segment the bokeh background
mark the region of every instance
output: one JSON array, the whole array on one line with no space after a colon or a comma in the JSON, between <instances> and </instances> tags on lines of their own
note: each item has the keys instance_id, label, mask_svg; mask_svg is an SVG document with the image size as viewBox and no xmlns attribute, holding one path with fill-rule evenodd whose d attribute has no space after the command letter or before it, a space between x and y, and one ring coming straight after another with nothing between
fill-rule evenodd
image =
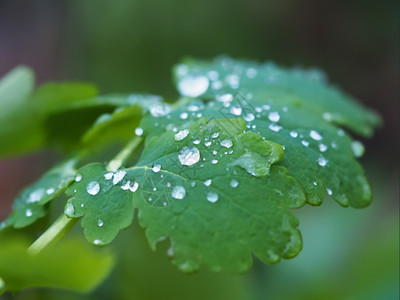
<instances>
[{"instance_id":1,"label":"bokeh background","mask_svg":"<svg viewBox=\"0 0 400 300\"><path fill-rule=\"evenodd\" d=\"M318 67L325 71L333 82L364 103L380 112L385 123L371 140L363 140L367 150L366 155L361 159L374 191L374 203L364 210L344 209L328 200L319 208L307 207L293 212L299 217L304 239L304 249L297 258L271 266L256 263L252 271L244 275L214 274L205 271L189 276L181 274L170 265L165 255L166 243L155 253L150 251L137 224L122 234L112 246L119 256L117 267L102 286L89 295L39 289L29 290L14 296L19 299L63 299L398 299L399 287L398 175L399 135L399 2L394 0L365 1L272 0L168 1L156 0L36 1L0 0L0 77L18 64L26 64L36 71L38 84L50 80L81 80L96 83L102 92L149 92L173 98L177 96L171 77L171 67L186 55L208 59L224 53L236 58L247 58L261 61L270 60L285 66ZM12 201L20 189L40 176L57 158L57 154L47 151L23 157L0 161L0 220L5 218L10 211Z\"/></svg>"}]
</instances>

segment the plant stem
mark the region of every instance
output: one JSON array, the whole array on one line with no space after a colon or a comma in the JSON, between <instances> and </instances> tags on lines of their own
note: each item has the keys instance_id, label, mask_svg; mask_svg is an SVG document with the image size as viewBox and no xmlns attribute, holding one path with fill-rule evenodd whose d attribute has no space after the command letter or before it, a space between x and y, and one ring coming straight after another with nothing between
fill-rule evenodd
<instances>
[{"instance_id":1,"label":"plant stem","mask_svg":"<svg viewBox=\"0 0 400 300\"><path fill-rule=\"evenodd\" d=\"M77 218L68 218L65 214L61 214L61 215L42 235L29 247L27 251L32 255L36 255L49 245L54 242L60 239L65 233L69 231L78 220Z\"/></svg>"},{"instance_id":2,"label":"plant stem","mask_svg":"<svg viewBox=\"0 0 400 300\"><path fill-rule=\"evenodd\" d=\"M63 212L54 223L32 244L27 250L29 254L35 255L39 254L44 248L58 240L73 227L79 218L71 218L67 217ZM130 156L138 149L144 139L136 135L108 164L106 170L114 172L124 165Z\"/></svg>"},{"instance_id":3,"label":"plant stem","mask_svg":"<svg viewBox=\"0 0 400 300\"><path fill-rule=\"evenodd\" d=\"M129 157L138 147L142 142L143 140L144 139L138 136L135 136L121 151L121 152L116 155L108 164L106 168L108 170L114 172L122 166L126 162Z\"/></svg>"}]
</instances>

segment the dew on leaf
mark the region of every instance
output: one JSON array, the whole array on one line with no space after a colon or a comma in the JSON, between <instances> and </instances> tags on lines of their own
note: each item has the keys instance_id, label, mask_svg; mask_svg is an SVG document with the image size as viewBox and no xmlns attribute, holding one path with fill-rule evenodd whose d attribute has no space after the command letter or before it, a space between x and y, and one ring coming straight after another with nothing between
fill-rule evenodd
<instances>
[{"instance_id":1,"label":"dew on leaf","mask_svg":"<svg viewBox=\"0 0 400 300\"><path fill-rule=\"evenodd\" d=\"M208 72L208 75L209 79L213 81L218 80L219 76L219 73L216 71L212 70Z\"/></svg>"},{"instance_id":2,"label":"dew on leaf","mask_svg":"<svg viewBox=\"0 0 400 300\"><path fill-rule=\"evenodd\" d=\"M212 179L208 179L204 181L204 185L206 186L210 186L212 182Z\"/></svg>"},{"instance_id":3,"label":"dew on leaf","mask_svg":"<svg viewBox=\"0 0 400 300\"><path fill-rule=\"evenodd\" d=\"M183 200L186 195L186 191L184 187L178 185L174 187L171 192L171 196L175 199L181 200L182 198Z\"/></svg>"},{"instance_id":4,"label":"dew on leaf","mask_svg":"<svg viewBox=\"0 0 400 300\"><path fill-rule=\"evenodd\" d=\"M250 113L246 113L248 114L244 115L244 117L243 117L245 121L250 122L254 120L255 118L254 114Z\"/></svg>"},{"instance_id":5,"label":"dew on leaf","mask_svg":"<svg viewBox=\"0 0 400 300\"><path fill-rule=\"evenodd\" d=\"M178 86L179 91L183 96L190 97L195 97L199 96L205 92L207 91L209 85L209 81L207 77L205 76L187 76L179 81Z\"/></svg>"},{"instance_id":6,"label":"dew on leaf","mask_svg":"<svg viewBox=\"0 0 400 300\"><path fill-rule=\"evenodd\" d=\"M217 193L213 192L207 192L207 200L212 203L214 203L218 201L219 197L219 195Z\"/></svg>"},{"instance_id":7,"label":"dew on leaf","mask_svg":"<svg viewBox=\"0 0 400 300\"><path fill-rule=\"evenodd\" d=\"M353 141L351 144L351 148L353 152L356 157L361 157L364 153L365 149L363 145L360 141Z\"/></svg>"},{"instance_id":8,"label":"dew on leaf","mask_svg":"<svg viewBox=\"0 0 400 300\"><path fill-rule=\"evenodd\" d=\"M231 88L235 89L239 87L239 76L232 74L229 75L225 78L227 83L231 86Z\"/></svg>"},{"instance_id":9,"label":"dew on leaf","mask_svg":"<svg viewBox=\"0 0 400 300\"><path fill-rule=\"evenodd\" d=\"M25 212L25 216L27 217L31 217L33 214L31 209L27 209Z\"/></svg>"},{"instance_id":10,"label":"dew on leaf","mask_svg":"<svg viewBox=\"0 0 400 300\"><path fill-rule=\"evenodd\" d=\"M233 105L230 109L230 111L233 115L240 116L242 112L242 107L239 105Z\"/></svg>"},{"instance_id":11,"label":"dew on leaf","mask_svg":"<svg viewBox=\"0 0 400 300\"><path fill-rule=\"evenodd\" d=\"M94 181L90 181L92 182L89 182L86 188L87 192L91 195L96 195L98 194L100 190L100 186L98 182Z\"/></svg>"},{"instance_id":12,"label":"dew on leaf","mask_svg":"<svg viewBox=\"0 0 400 300\"><path fill-rule=\"evenodd\" d=\"M216 133L213 133L211 137L214 139L219 137L219 133L218 132L214 132Z\"/></svg>"},{"instance_id":13,"label":"dew on leaf","mask_svg":"<svg viewBox=\"0 0 400 300\"><path fill-rule=\"evenodd\" d=\"M291 137L296 138L298 135L299 134L295 131L290 131L290 135Z\"/></svg>"},{"instance_id":14,"label":"dew on leaf","mask_svg":"<svg viewBox=\"0 0 400 300\"><path fill-rule=\"evenodd\" d=\"M213 164L217 164L218 162L218 160L216 159L214 159L210 162Z\"/></svg>"},{"instance_id":15,"label":"dew on leaf","mask_svg":"<svg viewBox=\"0 0 400 300\"><path fill-rule=\"evenodd\" d=\"M156 105L152 105L149 109L152 116L158 118L156 117L161 117L167 115L170 111L171 109L169 105L165 104L154 104Z\"/></svg>"},{"instance_id":16,"label":"dew on leaf","mask_svg":"<svg viewBox=\"0 0 400 300\"><path fill-rule=\"evenodd\" d=\"M107 180L111 180L114 174L115 173L109 172L105 174L104 173L104 178Z\"/></svg>"},{"instance_id":17,"label":"dew on leaf","mask_svg":"<svg viewBox=\"0 0 400 300\"><path fill-rule=\"evenodd\" d=\"M197 144L195 145L200 144L201 141L198 139L197 139L193 141L193 144Z\"/></svg>"},{"instance_id":18,"label":"dew on leaf","mask_svg":"<svg viewBox=\"0 0 400 300\"><path fill-rule=\"evenodd\" d=\"M311 138L317 141L318 141L322 140L322 136L316 131L315 130L311 130L309 135L310 135Z\"/></svg>"},{"instance_id":19,"label":"dew on leaf","mask_svg":"<svg viewBox=\"0 0 400 300\"><path fill-rule=\"evenodd\" d=\"M239 184L239 183L236 179L232 179L230 183L230 185L232 188L236 188Z\"/></svg>"},{"instance_id":20,"label":"dew on leaf","mask_svg":"<svg viewBox=\"0 0 400 300\"><path fill-rule=\"evenodd\" d=\"M188 113L184 112L183 111L180 115L180 119L185 120L188 118Z\"/></svg>"},{"instance_id":21,"label":"dew on leaf","mask_svg":"<svg viewBox=\"0 0 400 300\"><path fill-rule=\"evenodd\" d=\"M331 189L327 188L326 189L326 190L328 194L328 195L332 195L333 193Z\"/></svg>"},{"instance_id":22,"label":"dew on leaf","mask_svg":"<svg viewBox=\"0 0 400 300\"><path fill-rule=\"evenodd\" d=\"M120 189L125 190L130 190L132 192L136 192L137 188L138 190L139 185L136 181L134 182L128 181L120 187L122 188Z\"/></svg>"},{"instance_id":23,"label":"dew on leaf","mask_svg":"<svg viewBox=\"0 0 400 300\"><path fill-rule=\"evenodd\" d=\"M319 149L322 153L323 152L327 151L328 147L324 144L319 144Z\"/></svg>"},{"instance_id":24,"label":"dew on leaf","mask_svg":"<svg viewBox=\"0 0 400 300\"><path fill-rule=\"evenodd\" d=\"M272 122L278 122L280 120L280 116L278 112L270 112L268 115L268 119Z\"/></svg>"},{"instance_id":25,"label":"dew on leaf","mask_svg":"<svg viewBox=\"0 0 400 300\"><path fill-rule=\"evenodd\" d=\"M99 245L103 243L102 240L98 239L96 239L92 242L96 245Z\"/></svg>"},{"instance_id":26,"label":"dew on leaf","mask_svg":"<svg viewBox=\"0 0 400 300\"><path fill-rule=\"evenodd\" d=\"M175 141L180 141L187 137L189 133L189 130L185 129L184 130L180 130L179 132L175 134Z\"/></svg>"},{"instance_id":27,"label":"dew on leaf","mask_svg":"<svg viewBox=\"0 0 400 300\"><path fill-rule=\"evenodd\" d=\"M229 139L225 139L221 141L220 144L223 147L227 148L231 148L233 146L233 142Z\"/></svg>"},{"instance_id":28,"label":"dew on leaf","mask_svg":"<svg viewBox=\"0 0 400 300\"><path fill-rule=\"evenodd\" d=\"M301 142L303 146L308 147L309 146L309 142L305 140L302 140Z\"/></svg>"},{"instance_id":29,"label":"dew on leaf","mask_svg":"<svg viewBox=\"0 0 400 300\"><path fill-rule=\"evenodd\" d=\"M40 201L43 196L45 192L44 189L41 188L36 190L31 193L30 194L27 200L28 203L32 203Z\"/></svg>"},{"instance_id":30,"label":"dew on leaf","mask_svg":"<svg viewBox=\"0 0 400 300\"><path fill-rule=\"evenodd\" d=\"M68 202L67 202L64 209L64 213L69 216L73 215L75 210L74 205L72 203Z\"/></svg>"},{"instance_id":31,"label":"dew on leaf","mask_svg":"<svg viewBox=\"0 0 400 300\"><path fill-rule=\"evenodd\" d=\"M282 129L282 127L276 124L270 124L268 127L271 131L278 132Z\"/></svg>"},{"instance_id":32,"label":"dew on leaf","mask_svg":"<svg viewBox=\"0 0 400 300\"><path fill-rule=\"evenodd\" d=\"M154 164L152 168L152 171L156 173L160 171L162 166L160 165L162 164Z\"/></svg>"},{"instance_id":33,"label":"dew on leaf","mask_svg":"<svg viewBox=\"0 0 400 300\"><path fill-rule=\"evenodd\" d=\"M100 219L99 219L97 223L99 227L102 227L104 225L104 221Z\"/></svg>"},{"instance_id":34,"label":"dew on leaf","mask_svg":"<svg viewBox=\"0 0 400 300\"><path fill-rule=\"evenodd\" d=\"M200 159L200 153L198 149L196 147L192 146L185 146L180 152L178 155L178 158L181 164L183 165L190 166L196 164Z\"/></svg>"},{"instance_id":35,"label":"dew on leaf","mask_svg":"<svg viewBox=\"0 0 400 300\"><path fill-rule=\"evenodd\" d=\"M205 141L205 146L208 147L213 143L211 141L207 141L206 143Z\"/></svg>"},{"instance_id":36,"label":"dew on leaf","mask_svg":"<svg viewBox=\"0 0 400 300\"><path fill-rule=\"evenodd\" d=\"M75 177L75 181L78 182L80 182L82 178L82 175L81 174L77 174Z\"/></svg>"},{"instance_id":37,"label":"dew on leaf","mask_svg":"<svg viewBox=\"0 0 400 300\"><path fill-rule=\"evenodd\" d=\"M138 126L135 130L135 134L138 136L142 136L143 134L143 129L139 127Z\"/></svg>"},{"instance_id":38,"label":"dew on leaf","mask_svg":"<svg viewBox=\"0 0 400 300\"><path fill-rule=\"evenodd\" d=\"M327 165L328 161L323 157L321 155L318 159L318 161L317 161L319 165L323 167Z\"/></svg>"},{"instance_id":39,"label":"dew on leaf","mask_svg":"<svg viewBox=\"0 0 400 300\"><path fill-rule=\"evenodd\" d=\"M49 195L53 194L55 191L55 189L54 188L50 188L46 190L46 193Z\"/></svg>"},{"instance_id":40,"label":"dew on leaf","mask_svg":"<svg viewBox=\"0 0 400 300\"><path fill-rule=\"evenodd\" d=\"M128 173L125 171L119 170L121 171L117 171L113 176L113 184L115 185L119 183L125 176Z\"/></svg>"},{"instance_id":41,"label":"dew on leaf","mask_svg":"<svg viewBox=\"0 0 400 300\"><path fill-rule=\"evenodd\" d=\"M228 103L233 100L233 98L232 94L226 93L228 94L217 95L216 97L217 101L225 103Z\"/></svg>"},{"instance_id":42,"label":"dew on leaf","mask_svg":"<svg viewBox=\"0 0 400 300\"><path fill-rule=\"evenodd\" d=\"M257 75L257 70L254 68L251 67L247 69L246 72L246 76L250 79L252 79L256 77Z\"/></svg>"}]
</instances>

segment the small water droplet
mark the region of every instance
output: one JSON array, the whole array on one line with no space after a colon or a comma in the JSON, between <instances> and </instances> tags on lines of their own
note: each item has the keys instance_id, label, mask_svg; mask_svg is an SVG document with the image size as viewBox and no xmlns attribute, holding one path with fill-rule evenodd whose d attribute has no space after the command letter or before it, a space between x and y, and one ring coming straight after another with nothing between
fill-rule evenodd
<instances>
[{"instance_id":1,"label":"small water droplet","mask_svg":"<svg viewBox=\"0 0 400 300\"><path fill-rule=\"evenodd\" d=\"M196 164L200 159L200 153L198 149L196 147L192 146L185 146L180 152L178 155L178 158L181 164L183 165L190 166Z\"/></svg>"},{"instance_id":2,"label":"small water droplet","mask_svg":"<svg viewBox=\"0 0 400 300\"><path fill-rule=\"evenodd\" d=\"M318 161L317 161L319 165L323 167L327 165L328 161L323 157L321 155L318 159Z\"/></svg>"},{"instance_id":3,"label":"small water droplet","mask_svg":"<svg viewBox=\"0 0 400 300\"><path fill-rule=\"evenodd\" d=\"M217 193L213 192L208 192L207 195L207 200L212 203L214 203L218 201L219 195Z\"/></svg>"},{"instance_id":4,"label":"small water droplet","mask_svg":"<svg viewBox=\"0 0 400 300\"><path fill-rule=\"evenodd\" d=\"M311 138L317 141L318 141L322 140L322 136L316 131L315 130L311 130L309 135L310 135Z\"/></svg>"},{"instance_id":5,"label":"small water droplet","mask_svg":"<svg viewBox=\"0 0 400 300\"><path fill-rule=\"evenodd\" d=\"M314 181L313 184L315 186L317 186L317 182Z\"/></svg>"},{"instance_id":6,"label":"small water droplet","mask_svg":"<svg viewBox=\"0 0 400 300\"><path fill-rule=\"evenodd\" d=\"M239 184L239 183L236 179L232 179L230 183L230 185L232 188L236 188Z\"/></svg>"},{"instance_id":7,"label":"small water droplet","mask_svg":"<svg viewBox=\"0 0 400 300\"><path fill-rule=\"evenodd\" d=\"M204 185L206 186L210 186L212 182L212 179L208 179L204 181Z\"/></svg>"},{"instance_id":8,"label":"small water droplet","mask_svg":"<svg viewBox=\"0 0 400 300\"><path fill-rule=\"evenodd\" d=\"M100 239L96 239L92 242L96 245L99 245L103 243Z\"/></svg>"},{"instance_id":9,"label":"small water droplet","mask_svg":"<svg viewBox=\"0 0 400 300\"><path fill-rule=\"evenodd\" d=\"M184 130L180 130L179 132L175 134L175 141L180 141L187 137L189 133L189 130L185 129Z\"/></svg>"},{"instance_id":10,"label":"small water droplet","mask_svg":"<svg viewBox=\"0 0 400 300\"><path fill-rule=\"evenodd\" d=\"M323 152L327 151L328 147L324 144L319 144L319 149L322 153Z\"/></svg>"},{"instance_id":11,"label":"small water droplet","mask_svg":"<svg viewBox=\"0 0 400 300\"><path fill-rule=\"evenodd\" d=\"M86 188L87 192L91 195L96 195L98 194L100 190L100 186L99 183L95 181L91 181L91 183L90 181Z\"/></svg>"},{"instance_id":12,"label":"small water droplet","mask_svg":"<svg viewBox=\"0 0 400 300\"><path fill-rule=\"evenodd\" d=\"M227 148L231 148L233 146L233 142L229 139L225 139L221 141L220 144L223 147Z\"/></svg>"},{"instance_id":13,"label":"small water droplet","mask_svg":"<svg viewBox=\"0 0 400 300\"><path fill-rule=\"evenodd\" d=\"M25 216L27 217L31 217L33 214L31 209L27 209L25 212Z\"/></svg>"},{"instance_id":14,"label":"small water droplet","mask_svg":"<svg viewBox=\"0 0 400 300\"><path fill-rule=\"evenodd\" d=\"M295 131L290 131L290 135L291 137L296 138L298 135L299 134Z\"/></svg>"},{"instance_id":15,"label":"small water droplet","mask_svg":"<svg viewBox=\"0 0 400 300\"><path fill-rule=\"evenodd\" d=\"M186 120L188 117L188 113L184 112L183 111L180 115L180 117L182 120Z\"/></svg>"},{"instance_id":16,"label":"small water droplet","mask_svg":"<svg viewBox=\"0 0 400 300\"><path fill-rule=\"evenodd\" d=\"M157 164L157 163L153 165L152 170L152 171L156 173L160 171L162 166L160 165L162 164Z\"/></svg>"},{"instance_id":17,"label":"small water droplet","mask_svg":"<svg viewBox=\"0 0 400 300\"><path fill-rule=\"evenodd\" d=\"M247 69L246 72L246 76L250 79L252 79L256 77L257 75L257 70L254 68L251 67Z\"/></svg>"},{"instance_id":18,"label":"small water droplet","mask_svg":"<svg viewBox=\"0 0 400 300\"><path fill-rule=\"evenodd\" d=\"M75 177L75 181L78 182L80 182L82 178L82 175L81 174L77 174Z\"/></svg>"},{"instance_id":19,"label":"small water droplet","mask_svg":"<svg viewBox=\"0 0 400 300\"><path fill-rule=\"evenodd\" d=\"M268 119L272 122L278 122L280 120L280 116L278 112L270 112L268 115Z\"/></svg>"},{"instance_id":20,"label":"small water droplet","mask_svg":"<svg viewBox=\"0 0 400 300\"><path fill-rule=\"evenodd\" d=\"M282 127L276 124L270 124L268 128L272 131L277 132L279 132L282 128Z\"/></svg>"},{"instance_id":21,"label":"small water droplet","mask_svg":"<svg viewBox=\"0 0 400 300\"><path fill-rule=\"evenodd\" d=\"M187 76L179 81L178 85L178 89L183 96L191 97L195 97L199 96L205 92L207 91L209 85L209 81L207 77L205 76Z\"/></svg>"},{"instance_id":22,"label":"small water droplet","mask_svg":"<svg viewBox=\"0 0 400 300\"><path fill-rule=\"evenodd\" d=\"M135 130L135 134L138 136L142 136L143 134L143 129L139 127L138 126Z\"/></svg>"},{"instance_id":23,"label":"small water droplet","mask_svg":"<svg viewBox=\"0 0 400 300\"><path fill-rule=\"evenodd\" d=\"M213 143L210 141L206 141L205 144L206 147L208 147Z\"/></svg>"},{"instance_id":24,"label":"small water droplet","mask_svg":"<svg viewBox=\"0 0 400 300\"><path fill-rule=\"evenodd\" d=\"M360 141L353 141L351 144L351 148L353 152L356 157L361 157L364 153L365 149L363 145Z\"/></svg>"},{"instance_id":25,"label":"small water droplet","mask_svg":"<svg viewBox=\"0 0 400 300\"><path fill-rule=\"evenodd\" d=\"M181 200L182 198L183 200L186 195L186 191L184 187L178 185L174 187L171 192L171 196L175 199Z\"/></svg>"},{"instance_id":26,"label":"small water droplet","mask_svg":"<svg viewBox=\"0 0 400 300\"><path fill-rule=\"evenodd\" d=\"M327 188L326 189L326 190L328 194L328 195L332 195L333 193L331 189Z\"/></svg>"},{"instance_id":27,"label":"small water droplet","mask_svg":"<svg viewBox=\"0 0 400 300\"><path fill-rule=\"evenodd\" d=\"M266 105L262 105L262 109L265 110L270 110L271 106L270 108L270 105L264 104Z\"/></svg>"},{"instance_id":28,"label":"small water droplet","mask_svg":"<svg viewBox=\"0 0 400 300\"><path fill-rule=\"evenodd\" d=\"M50 195L54 193L55 191L55 189L53 188L48 188L46 191L47 194Z\"/></svg>"},{"instance_id":29,"label":"small water droplet","mask_svg":"<svg viewBox=\"0 0 400 300\"><path fill-rule=\"evenodd\" d=\"M136 192L137 188L138 190L139 185L136 181L134 182L128 181L120 187L122 188L120 189L124 190L128 190L128 189L132 192Z\"/></svg>"},{"instance_id":30,"label":"small water droplet","mask_svg":"<svg viewBox=\"0 0 400 300\"><path fill-rule=\"evenodd\" d=\"M27 200L28 203L32 203L40 201L43 196L45 192L45 190L41 188L36 190L32 192L31 192Z\"/></svg>"},{"instance_id":31,"label":"small water droplet","mask_svg":"<svg viewBox=\"0 0 400 300\"><path fill-rule=\"evenodd\" d=\"M229 74L231 75L226 76L226 78L225 78L227 83L232 87L230 88L237 89L239 86L239 76L238 76L234 74Z\"/></svg>"},{"instance_id":32,"label":"small water droplet","mask_svg":"<svg viewBox=\"0 0 400 300\"><path fill-rule=\"evenodd\" d=\"M309 142L305 140L302 140L301 142L303 146L308 147L309 146Z\"/></svg>"},{"instance_id":33,"label":"small water droplet","mask_svg":"<svg viewBox=\"0 0 400 300\"><path fill-rule=\"evenodd\" d=\"M210 162L213 164L217 164L218 162L218 160L216 159L214 159Z\"/></svg>"},{"instance_id":34,"label":"small water droplet","mask_svg":"<svg viewBox=\"0 0 400 300\"><path fill-rule=\"evenodd\" d=\"M107 180L111 180L114 174L115 173L109 172L105 174L104 173L104 178Z\"/></svg>"},{"instance_id":35,"label":"small water droplet","mask_svg":"<svg viewBox=\"0 0 400 300\"><path fill-rule=\"evenodd\" d=\"M230 109L230 111L233 115L240 116L242 112L242 107L239 105L233 105Z\"/></svg>"},{"instance_id":36,"label":"small water droplet","mask_svg":"<svg viewBox=\"0 0 400 300\"><path fill-rule=\"evenodd\" d=\"M344 136L345 133L344 130L340 129L338 129L337 134L340 136Z\"/></svg>"},{"instance_id":37,"label":"small water droplet","mask_svg":"<svg viewBox=\"0 0 400 300\"><path fill-rule=\"evenodd\" d=\"M193 141L193 144L197 144L195 145L200 144L201 141L198 139L197 139Z\"/></svg>"},{"instance_id":38,"label":"small water droplet","mask_svg":"<svg viewBox=\"0 0 400 300\"><path fill-rule=\"evenodd\" d=\"M211 78L209 79L213 81L218 80L219 76L219 73L217 71L213 70L212 70L208 72L208 77Z\"/></svg>"},{"instance_id":39,"label":"small water droplet","mask_svg":"<svg viewBox=\"0 0 400 300\"><path fill-rule=\"evenodd\" d=\"M250 122L254 120L255 118L254 114L250 113L246 113L248 114L244 115L244 117L243 117L245 121Z\"/></svg>"},{"instance_id":40,"label":"small water droplet","mask_svg":"<svg viewBox=\"0 0 400 300\"><path fill-rule=\"evenodd\" d=\"M99 219L97 223L99 227L102 227L104 225L104 221L100 219Z\"/></svg>"},{"instance_id":41,"label":"small water droplet","mask_svg":"<svg viewBox=\"0 0 400 300\"><path fill-rule=\"evenodd\" d=\"M218 132L214 132L216 133L213 133L211 137L214 139L219 137L219 133Z\"/></svg>"}]
</instances>

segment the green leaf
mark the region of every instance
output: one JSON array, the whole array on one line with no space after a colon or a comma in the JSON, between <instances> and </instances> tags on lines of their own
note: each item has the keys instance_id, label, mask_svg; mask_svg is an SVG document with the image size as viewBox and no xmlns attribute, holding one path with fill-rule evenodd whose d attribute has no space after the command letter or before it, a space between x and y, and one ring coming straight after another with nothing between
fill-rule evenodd
<instances>
[{"instance_id":1,"label":"green leaf","mask_svg":"<svg viewBox=\"0 0 400 300\"><path fill-rule=\"evenodd\" d=\"M73 157L57 165L44 174L37 182L26 188L16 200L13 205L13 210L11 214L4 222L0 224L0 228L12 226L16 228L21 228L29 225L33 223L38 219L46 215L46 209L45 204L57 197L74 179L76 172L75 167L79 158Z\"/></svg>"},{"instance_id":2,"label":"green leaf","mask_svg":"<svg viewBox=\"0 0 400 300\"><path fill-rule=\"evenodd\" d=\"M133 219L133 206L131 194L123 190L119 187L115 188L115 183L118 177L126 173L121 171L115 175L113 180L107 180L104 178L110 175L112 179L112 173L107 171L103 165L99 163L93 163L85 166L78 170L79 181L75 182L67 189L66 194L73 197L67 203L65 207L65 214L69 217L74 218L78 218L83 216L81 224L84 229L85 237L92 243L96 245L102 245L110 243L115 237L120 229L124 229L130 225Z\"/></svg>"},{"instance_id":3,"label":"green leaf","mask_svg":"<svg viewBox=\"0 0 400 300\"><path fill-rule=\"evenodd\" d=\"M0 294L6 291L16 292L31 287L44 287L68 289L83 292L89 291L96 287L110 272L113 265L113 257L110 252L100 251L94 251L94 249L81 241L74 239L67 239L37 255L33 256L28 254L26 250L29 245L25 241L15 240L2 240L0 250Z\"/></svg>"},{"instance_id":4,"label":"green leaf","mask_svg":"<svg viewBox=\"0 0 400 300\"><path fill-rule=\"evenodd\" d=\"M203 264L216 271L222 270L237 272L247 270L252 264L251 252L267 263L277 262L281 257L287 258L295 256L301 250L301 239L296 218L287 209L302 206L305 200L302 189L283 167L270 166L283 158L283 147L262 139L258 134L243 132L246 126L242 119L208 121L202 119L188 127L187 131L168 132L148 142L139 162L133 167L110 172L98 164L87 165L78 172L86 179L72 185L67 191L75 196L67 203L66 212L69 217L78 217L86 214L82 222L88 240L97 244L109 243L119 229L128 226L133 217L132 196L134 205L139 208L139 221L146 229L147 236L152 247L159 241L168 237L172 240L170 253L174 263L181 269L188 272L196 270Z\"/></svg>"}]
</instances>

